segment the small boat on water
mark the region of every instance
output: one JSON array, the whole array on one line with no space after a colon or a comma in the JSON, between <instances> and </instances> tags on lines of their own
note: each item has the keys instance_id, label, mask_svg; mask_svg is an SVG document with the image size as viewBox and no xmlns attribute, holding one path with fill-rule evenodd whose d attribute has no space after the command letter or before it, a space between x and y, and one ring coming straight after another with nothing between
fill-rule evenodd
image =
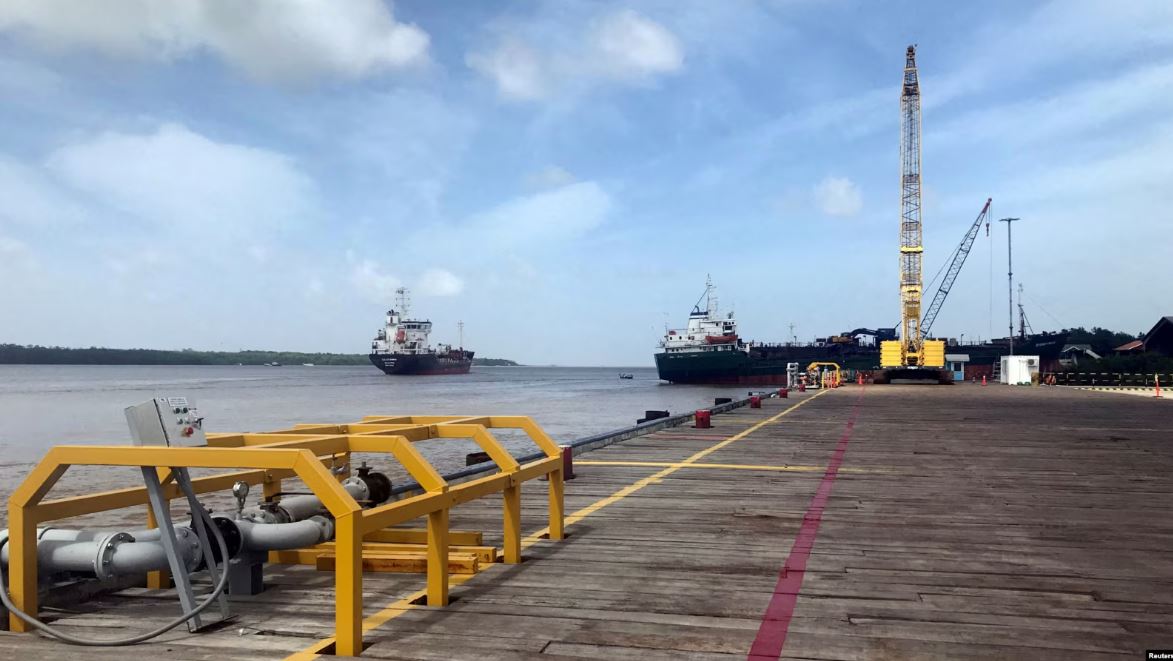
<instances>
[{"instance_id":1,"label":"small boat on water","mask_svg":"<svg viewBox=\"0 0 1173 661\"><path fill-rule=\"evenodd\" d=\"M619 373L618 377L620 378L618 379L634 379L634 375L630 373Z\"/></svg>"}]
</instances>

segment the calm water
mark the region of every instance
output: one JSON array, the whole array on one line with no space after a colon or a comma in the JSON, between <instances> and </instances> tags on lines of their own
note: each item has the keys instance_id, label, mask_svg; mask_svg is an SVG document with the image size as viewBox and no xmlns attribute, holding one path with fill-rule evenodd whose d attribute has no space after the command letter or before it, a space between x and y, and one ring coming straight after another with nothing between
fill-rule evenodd
<instances>
[{"instance_id":1,"label":"calm water","mask_svg":"<svg viewBox=\"0 0 1173 661\"><path fill-rule=\"evenodd\" d=\"M127 443L128 434L122 408L159 395L183 395L196 399L208 431L261 431L289 426L297 422L350 422L371 414L513 414L533 416L559 443L630 424L650 409L665 409L677 413L711 405L714 397L744 395L746 388L670 385L659 382L653 368L624 368L635 375L634 380L619 380L615 368L483 367L461 376L387 377L371 367L141 366L0 366L0 464L11 467L37 460L50 445L61 443ZM477 450L473 445L443 441L422 449L443 471L463 465L464 453ZM532 451L532 445L515 438L504 439L515 453Z\"/></svg>"}]
</instances>

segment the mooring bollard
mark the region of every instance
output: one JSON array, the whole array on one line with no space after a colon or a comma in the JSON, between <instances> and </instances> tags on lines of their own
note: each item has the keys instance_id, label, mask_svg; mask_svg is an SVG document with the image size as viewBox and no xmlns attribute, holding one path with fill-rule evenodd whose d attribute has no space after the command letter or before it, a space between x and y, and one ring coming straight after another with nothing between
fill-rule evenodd
<instances>
[{"instance_id":1,"label":"mooring bollard","mask_svg":"<svg viewBox=\"0 0 1173 661\"><path fill-rule=\"evenodd\" d=\"M694 427L698 429L707 429L711 428L711 411L707 409L698 409L695 413L695 422Z\"/></svg>"},{"instance_id":2,"label":"mooring bollard","mask_svg":"<svg viewBox=\"0 0 1173 661\"><path fill-rule=\"evenodd\" d=\"M575 478L573 466L573 448L569 445L559 445L562 454L563 464L563 480L570 480Z\"/></svg>"},{"instance_id":3,"label":"mooring bollard","mask_svg":"<svg viewBox=\"0 0 1173 661\"><path fill-rule=\"evenodd\" d=\"M761 397L756 395L750 397L750 408L761 408Z\"/></svg>"},{"instance_id":4,"label":"mooring bollard","mask_svg":"<svg viewBox=\"0 0 1173 661\"><path fill-rule=\"evenodd\" d=\"M492 460L489 454L485 452L474 452L466 455L466 467L488 462Z\"/></svg>"},{"instance_id":5,"label":"mooring bollard","mask_svg":"<svg viewBox=\"0 0 1173 661\"><path fill-rule=\"evenodd\" d=\"M780 398L788 398L788 389L786 388L783 388L779 389L778 394Z\"/></svg>"}]
</instances>

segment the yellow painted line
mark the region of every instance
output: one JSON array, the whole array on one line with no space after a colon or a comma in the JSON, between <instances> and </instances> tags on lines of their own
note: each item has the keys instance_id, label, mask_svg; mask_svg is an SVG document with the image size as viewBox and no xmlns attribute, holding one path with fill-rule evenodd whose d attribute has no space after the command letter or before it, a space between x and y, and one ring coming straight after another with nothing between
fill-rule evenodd
<instances>
[{"instance_id":1,"label":"yellow painted line","mask_svg":"<svg viewBox=\"0 0 1173 661\"><path fill-rule=\"evenodd\" d=\"M824 390L791 406L779 413L703 450L697 452L680 462L669 465L652 475L641 479L565 517L564 525L568 526L579 521L600 510L683 468L697 467L700 459L773 423L814 399L832 391ZM394 602L375 614L364 618L362 628L365 633L409 611L420 607L412 603L426 595L426 589L422 589ZM287 657L283 661L309 661L320 658L321 653L336 641L331 637ZM548 528L544 528L522 539L522 548L527 548L540 541L548 534ZM453 575L450 580L452 585L459 585L476 575ZM721 464L710 464L717 467Z\"/></svg>"},{"instance_id":2,"label":"yellow painted line","mask_svg":"<svg viewBox=\"0 0 1173 661\"><path fill-rule=\"evenodd\" d=\"M765 471L796 472L826 472L826 466L802 465L755 465L711 463L650 462L644 461L617 461L579 460L573 463L578 466L656 467L671 468ZM855 469L839 468L840 473L859 473L876 472L863 469Z\"/></svg>"},{"instance_id":3,"label":"yellow painted line","mask_svg":"<svg viewBox=\"0 0 1173 661\"><path fill-rule=\"evenodd\" d=\"M680 462L666 467L652 475L641 479L567 516L564 521L566 526L573 524L600 510L625 498L649 485L657 482L680 469L696 465L701 459L773 423L814 399L832 391L823 390L818 393L791 406L779 413L703 450L697 452ZM528 536L522 540L522 547L526 548L543 539L548 533L548 529L543 528Z\"/></svg>"}]
</instances>

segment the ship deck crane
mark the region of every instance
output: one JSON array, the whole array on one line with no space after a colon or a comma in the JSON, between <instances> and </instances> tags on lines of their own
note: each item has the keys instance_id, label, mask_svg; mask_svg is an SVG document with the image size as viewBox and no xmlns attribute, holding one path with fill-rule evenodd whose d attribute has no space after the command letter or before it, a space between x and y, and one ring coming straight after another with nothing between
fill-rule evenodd
<instances>
[{"instance_id":1,"label":"ship deck crane","mask_svg":"<svg viewBox=\"0 0 1173 661\"><path fill-rule=\"evenodd\" d=\"M951 374L943 370L945 359L945 342L938 340L925 340L921 331L921 308L923 287L922 272L923 247L921 217L921 122L920 93L915 45L907 47L900 103L901 113L901 199L900 260L901 336L899 340L881 342L881 371L874 380L878 383L898 381L923 382L951 382Z\"/></svg>"},{"instance_id":2,"label":"ship deck crane","mask_svg":"<svg viewBox=\"0 0 1173 661\"><path fill-rule=\"evenodd\" d=\"M979 214L952 255L947 272L920 324L921 337L929 337L932 326L938 314L961 270L983 223L987 221L989 211L993 198L988 198Z\"/></svg>"}]
</instances>

